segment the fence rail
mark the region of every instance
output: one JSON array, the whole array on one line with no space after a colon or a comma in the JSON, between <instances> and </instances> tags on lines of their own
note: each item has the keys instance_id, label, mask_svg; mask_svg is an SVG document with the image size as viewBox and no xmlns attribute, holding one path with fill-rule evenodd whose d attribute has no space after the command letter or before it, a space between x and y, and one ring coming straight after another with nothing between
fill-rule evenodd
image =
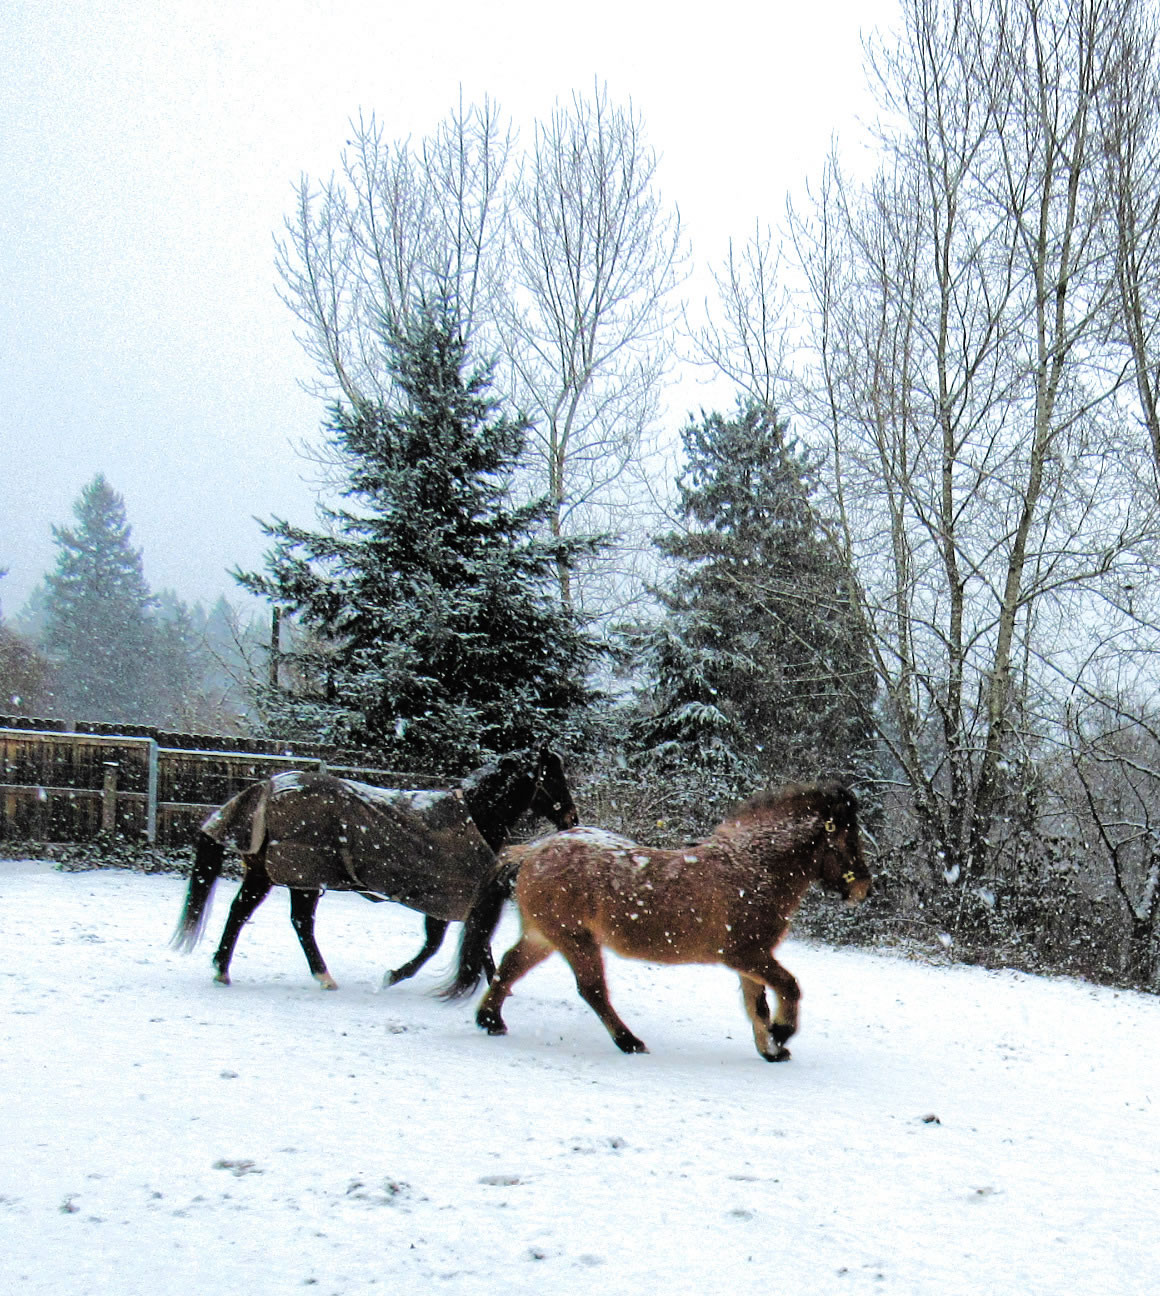
<instances>
[{"instance_id":1,"label":"fence rail","mask_svg":"<svg viewBox=\"0 0 1160 1296\"><path fill-rule=\"evenodd\" d=\"M185 844L208 813L250 784L289 769L319 769L379 786L418 788L445 786L439 779L361 764L352 753L310 744L296 750L293 745L198 736L199 746L187 745L191 736L161 734L143 729L117 734L105 726L66 731L61 727L30 728L0 725L0 840L83 841L107 831L168 846ZM187 743L165 743L172 738L185 738Z\"/></svg>"}]
</instances>

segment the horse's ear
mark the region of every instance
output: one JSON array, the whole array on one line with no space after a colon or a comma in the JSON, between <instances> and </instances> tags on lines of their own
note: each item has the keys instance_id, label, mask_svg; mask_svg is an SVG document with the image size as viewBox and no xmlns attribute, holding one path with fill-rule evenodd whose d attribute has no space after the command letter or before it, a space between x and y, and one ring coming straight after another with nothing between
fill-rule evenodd
<instances>
[{"instance_id":1,"label":"horse's ear","mask_svg":"<svg viewBox=\"0 0 1160 1296\"><path fill-rule=\"evenodd\" d=\"M827 824L836 822L847 825L855 819L857 811L857 800L853 793L841 783L834 781L822 785L819 789L822 795L819 800L819 813ZM826 831L834 831L828 827Z\"/></svg>"}]
</instances>

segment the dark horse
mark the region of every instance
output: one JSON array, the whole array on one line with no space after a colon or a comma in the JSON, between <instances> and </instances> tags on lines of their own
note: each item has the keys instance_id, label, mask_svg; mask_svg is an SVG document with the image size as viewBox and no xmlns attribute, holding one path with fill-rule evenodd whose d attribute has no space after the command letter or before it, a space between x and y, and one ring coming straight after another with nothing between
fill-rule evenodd
<instances>
[{"instance_id":1,"label":"dark horse","mask_svg":"<svg viewBox=\"0 0 1160 1296\"><path fill-rule=\"evenodd\" d=\"M176 949L193 950L204 931L210 896L222 869L226 845L232 843L244 856L245 873L213 959L217 982L229 985L229 965L240 931L274 884L290 888L292 922L313 975L325 989L337 988L314 939L315 908L324 889L353 890L373 900L392 900L426 914L426 941L417 956L384 978L390 985L413 975L438 950L450 920L464 920L478 885L496 863L496 854L518 819L528 810L565 829L579 823L559 755L545 747L507 754L468 775L454 791L416 792L389 790L324 774L290 771L248 787L202 823L184 908L172 941Z\"/></svg>"},{"instance_id":2,"label":"dark horse","mask_svg":"<svg viewBox=\"0 0 1160 1296\"><path fill-rule=\"evenodd\" d=\"M446 992L451 998L473 989L513 871L522 927L520 939L505 955L477 1011L477 1024L492 1034L507 1033L500 1011L515 982L557 949L571 965L581 997L593 1008L622 1052L648 1051L614 1011L608 999L601 946L627 957L666 963L722 964L738 973L758 1053L769 1062L789 1059L785 1042L796 1032L800 992L796 980L773 956L812 881L854 903L864 899L872 881L863 859L854 796L836 783L760 793L741 805L701 843L678 850L653 849L603 831L579 827L509 849L482 885L464 930L458 976ZM766 988L777 996L778 1011L771 1020Z\"/></svg>"}]
</instances>

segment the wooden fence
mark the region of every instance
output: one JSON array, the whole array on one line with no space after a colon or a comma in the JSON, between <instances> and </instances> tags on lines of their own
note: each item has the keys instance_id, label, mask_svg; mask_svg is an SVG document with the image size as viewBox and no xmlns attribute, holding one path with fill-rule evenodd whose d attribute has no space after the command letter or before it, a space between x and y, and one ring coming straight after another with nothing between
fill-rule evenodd
<instances>
[{"instance_id":1,"label":"wooden fence","mask_svg":"<svg viewBox=\"0 0 1160 1296\"><path fill-rule=\"evenodd\" d=\"M43 841L85 841L104 831L168 846L186 845L204 817L247 785L288 769L317 769L381 786L417 788L446 786L435 778L379 768L360 762L360 755L314 744L283 744L267 741L166 734L140 728L117 734L110 726L78 725L68 732L60 722L18 722L18 728L0 716L0 840Z\"/></svg>"}]
</instances>

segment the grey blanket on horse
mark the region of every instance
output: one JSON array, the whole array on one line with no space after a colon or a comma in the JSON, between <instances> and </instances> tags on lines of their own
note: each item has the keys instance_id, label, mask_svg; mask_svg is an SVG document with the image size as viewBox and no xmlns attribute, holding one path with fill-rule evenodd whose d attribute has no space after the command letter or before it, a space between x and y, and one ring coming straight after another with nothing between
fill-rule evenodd
<instances>
[{"instance_id":1,"label":"grey blanket on horse","mask_svg":"<svg viewBox=\"0 0 1160 1296\"><path fill-rule=\"evenodd\" d=\"M459 921L465 918L478 883L497 860L471 818L460 791L411 791L387 789L323 774L289 771L241 792L206 819L200 829L218 843L234 845L245 857L264 850L264 865L272 883L289 887L353 890L409 906L433 917Z\"/></svg>"}]
</instances>

